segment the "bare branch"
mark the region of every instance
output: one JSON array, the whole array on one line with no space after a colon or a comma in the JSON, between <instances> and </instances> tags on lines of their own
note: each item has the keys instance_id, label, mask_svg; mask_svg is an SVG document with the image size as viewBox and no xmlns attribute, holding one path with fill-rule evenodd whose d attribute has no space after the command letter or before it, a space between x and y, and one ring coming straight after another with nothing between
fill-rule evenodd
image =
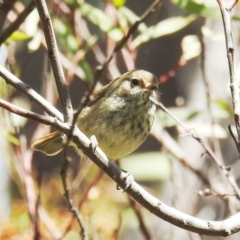
<instances>
[{"instance_id":1,"label":"bare branch","mask_svg":"<svg viewBox=\"0 0 240 240\"><path fill-rule=\"evenodd\" d=\"M37 194L35 188L34 184L34 180L32 168L32 158L33 150L29 149L26 148L26 138L25 140L23 136L20 141L25 143L21 145L21 149L18 148L17 154L18 153L20 159L22 159L22 162L24 170L24 175L23 179L26 191L26 195L28 211L29 216L31 220L31 226L33 234L33 239L35 240L39 240L40 234L38 223L38 214L39 198L39 194Z\"/></svg>"},{"instance_id":2,"label":"bare branch","mask_svg":"<svg viewBox=\"0 0 240 240\"><path fill-rule=\"evenodd\" d=\"M110 56L108 58L103 64L102 66L99 66L97 70L95 75L94 82L88 94L85 98L85 101L81 108L78 110L78 114L81 112L82 108L86 105L89 100L89 98L95 88L96 85L103 73L106 69L111 61L119 50L124 46L130 37L142 22L143 22L155 11L162 1L163 0L155 0L143 14L140 18L140 19L135 22L129 29L127 33L115 47L112 52Z\"/></svg>"},{"instance_id":3,"label":"bare branch","mask_svg":"<svg viewBox=\"0 0 240 240\"><path fill-rule=\"evenodd\" d=\"M2 99L0 99L0 106L5 109L20 116L36 121L40 123L47 124L45 125L50 125L50 118L49 116L45 116L37 114L33 112L23 109L12 104Z\"/></svg>"},{"instance_id":4,"label":"bare branch","mask_svg":"<svg viewBox=\"0 0 240 240\"><path fill-rule=\"evenodd\" d=\"M11 9L13 5L14 5L17 0L2 0L0 3L0 31L2 30L5 22L6 17L8 13Z\"/></svg>"},{"instance_id":5,"label":"bare branch","mask_svg":"<svg viewBox=\"0 0 240 240\"><path fill-rule=\"evenodd\" d=\"M201 197L214 196L219 197L223 199L225 197L230 197L228 196L232 197L236 197L236 194L231 194L227 193L221 194L223 193L218 193L214 192L209 189L203 189L205 190L200 190L197 192L196 193Z\"/></svg>"},{"instance_id":6,"label":"bare branch","mask_svg":"<svg viewBox=\"0 0 240 240\"><path fill-rule=\"evenodd\" d=\"M74 204L67 182L67 172L69 168L69 160L66 155L65 158L60 175L61 175L61 179L63 184L64 192L64 194L63 194L66 199L69 206L69 210L70 210L77 220L80 228L81 230L80 235L81 233L82 240L87 240L87 237L85 229L83 224L82 217L79 211L79 208Z\"/></svg>"},{"instance_id":7,"label":"bare branch","mask_svg":"<svg viewBox=\"0 0 240 240\"><path fill-rule=\"evenodd\" d=\"M41 220L47 228L51 233L53 236L53 238L58 240L59 239L63 239L63 236L61 232L55 225L48 214L46 210L46 208L45 210L41 204L38 209L38 213L40 218L41 218Z\"/></svg>"},{"instance_id":8,"label":"bare branch","mask_svg":"<svg viewBox=\"0 0 240 240\"><path fill-rule=\"evenodd\" d=\"M17 89L21 92L25 94L30 100L36 103L40 106L51 116L57 117L58 119L63 121L63 117L61 113L47 101L35 91L28 85L27 85L16 77L16 76L11 73L6 69L2 66L0 64L0 76L5 80L7 84L9 84Z\"/></svg>"},{"instance_id":9,"label":"bare branch","mask_svg":"<svg viewBox=\"0 0 240 240\"><path fill-rule=\"evenodd\" d=\"M140 207L138 203L136 203L128 194L127 197L128 195L128 200L130 203L133 209L133 210L135 213L139 222L140 227L141 231L144 236L146 240L153 240L153 238L150 232L143 219L143 217L140 211Z\"/></svg>"},{"instance_id":10,"label":"bare branch","mask_svg":"<svg viewBox=\"0 0 240 240\"><path fill-rule=\"evenodd\" d=\"M86 190L85 190L83 194L82 192L82 197L79 203L78 204L78 209L82 209L81 208L83 204L86 200L89 193L93 186L94 186L99 182L102 177L103 177L104 173L103 171L99 171L98 173L93 180L88 186ZM74 217L72 217L72 218L67 225L67 226L64 231L63 236L65 236L68 232L72 225L74 220Z\"/></svg>"},{"instance_id":11,"label":"bare branch","mask_svg":"<svg viewBox=\"0 0 240 240\"><path fill-rule=\"evenodd\" d=\"M240 153L240 147L234 135L230 124L228 127L228 130L237 148Z\"/></svg>"},{"instance_id":12,"label":"bare branch","mask_svg":"<svg viewBox=\"0 0 240 240\"><path fill-rule=\"evenodd\" d=\"M224 166L221 162L215 155L214 153L208 145L204 143L204 141L193 133L193 129L189 129L175 116L161 103L153 99L150 100L154 103L164 111L170 115L187 133L190 136L200 143L202 145L203 149L205 149L207 153L215 162L219 168L223 173L228 180L232 187L236 193L238 197L239 200L240 198L240 190L233 175L231 173L231 168L229 167Z\"/></svg>"},{"instance_id":13,"label":"bare branch","mask_svg":"<svg viewBox=\"0 0 240 240\"><path fill-rule=\"evenodd\" d=\"M228 7L226 7L230 9L230 11L231 11L237 3L239 1L237 0L232 0L228 3Z\"/></svg>"},{"instance_id":14,"label":"bare branch","mask_svg":"<svg viewBox=\"0 0 240 240\"><path fill-rule=\"evenodd\" d=\"M231 171L231 167L227 167L225 166L220 162L212 151L200 138L193 135L192 136L195 140L199 142L206 151L211 158L216 162L219 168L223 173L226 177L237 195L237 198L240 199L240 190L237 183L235 178L232 174Z\"/></svg>"},{"instance_id":15,"label":"bare branch","mask_svg":"<svg viewBox=\"0 0 240 240\"><path fill-rule=\"evenodd\" d=\"M64 119L65 122L72 123L73 114L71 101L68 87L66 83L62 67L60 62L58 50L54 33L50 16L47 7L46 2L43 0L35 0L35 3L39 13L45 36L48 49L48 55L50 59L53 71L54 76L62 106L63 107Z\"/></svg>"},{"instance_id":16,"label":"bare branch","mask_svg":"<svg viewBox=\"0 0 240 240\"><path fill-rule=\"evenodd\" d=\"M190 162L187 155L184 153L182 149L179 145L170 135L167 131L163 130L164 131L159 131L159 129L152 129L151 134L159 143L161 143L168 152L179 160L183 166L184 166L188 169L194 174L202 181L204 185L210 186L212 184L211 183L202 172L194 167Z\"/></svg>"},{"instance_id":17,"label":"bare branch","mask_svg":"<svg viewBox=\"0 0 240 240\"><path fill-rule=\"evenodd\" d=\"M235 67L234 46L232 37L231 22L231 11L237 2L237 0L234 0L229 3L228 7L225 6L225 4L224 0L217 0L218 3L220 8L223 22L225 36L226 44L227 55L229 68L230 80L230 86L232 97L232 101L234 114L234 118L237 132L238 136L238 145L240 145L240 107L239 94L240 94L239 90L239 86L237 80L236 81Z\"/></svg>"}]
</instances>

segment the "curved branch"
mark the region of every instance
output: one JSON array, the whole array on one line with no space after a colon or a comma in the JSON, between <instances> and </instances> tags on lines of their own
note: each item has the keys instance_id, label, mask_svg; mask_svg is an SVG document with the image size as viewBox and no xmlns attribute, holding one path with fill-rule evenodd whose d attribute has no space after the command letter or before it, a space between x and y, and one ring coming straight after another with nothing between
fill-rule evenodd
<instances>
[{"instance_id":1,"label":"curved branch","mask_svg":"<svg viewBox=\"0 0 240 240\"><path fill-rule=\"evenodd\" d=\"M123 189L134 199L153 214L166 221L183 229L191 231L199 234L203 234L213 236L228 236L237 232L240 231L240 213L237 214L223 221L209 221L200 219L183 213L173 208L168 206L150 194L139 185L133 181L131 186L126 189L126 178L127 173L123 171L113 162L109 160L99 147L93 150L91 140L86 137L79 129L75 127L72 134L72 140L83 152L87 156L101 169L111 178ZM68 135L71 130L71 125L65 123L51 117L49 123L51 125L55 127L62 132ZM26 114L26 115L20 115L28 118L30 117ZM19 111L14 113L19 114Z\"/></svg>"},{"instance_id":2,"label":"curved branch","mask_svg":"<svg viewBox=\"0 0 240 240\"><path fill-rule=\"evenodd\" d=\"M228 236L239 231L240 231L240 213L237 214L223 221L210 221L199 219L183 213L173 208L168 206L150 194L139 185L133 181L131 186L126 189L126 173L120 169L115 163L109 160L99 147L93 149L91 140L86 137L77 127L73 127L72 140L83 152L86 155L101 169L120 186L134 199L151 212L160 218L170 223L179 227L199 234L203 234L213 236ZM30 97L34 96L34 101L36 102L52 115L53 117L56 114L50 111L52 107L49 103L41 97L34 91L14 76L14 81L10 81L12 85L23 92ZM63 122L58 119L61 119L58 111L55 108L57 118L48 117L50 118L49 124L55 127L68 136L72 128L70 121ZM63 107L66 107L64 115L69 118L71 113L68 103L68 90L63 97L62 100ZM12 111L13 112L30 119L29 111L24 114L24 111L20 112L21 109L10 106ZM0 65L0 75L7 81L9 74L4 74ZM51 27L51 23L49 22L48 15L44 13L42 16L46 16L47 24L43 27ZM44 4L46 3L40 0L34 0L38 4ZM53 35L53 38L47 39L55 43L55 39ZM67 87L63 81L63 86L67 88ZM57 51L56 47L53 51ZM60 95L63 92L59 91ZM60 77L62 81L64 79ZM44 104L41 102L44 100ZM34 120L39 121L36 118ZM51 50L49 53L52 54Z\"/></svg>"},{"instance_id":3,"label":"curved branch","mask_svg":"<svg viewBox=\"0 0 240 240\"><path fill-rule=\"evenodd\" d=\"M231 172L231 168L229 167L224 166L221 162L216 156L215 154L208 145L204 143L204 141L193 133L193 129L189 129L176 117L161 103L153 99L151 99L152 102L162 110L166 112L168 114L185 130L187 134L197 141L203 148L207 153L214 161L225 176L232 187L236 194L238 199L240 199L240 190L237 183L235 178L232 174Z\"/></svg>"},{"instance_id":4,"label":"curved branch","mask_svg":"<svg viewBox=\"0 0 240 240\"><path fill-rule=\"evenodd\" d=\"M40 123L42 123L46 125L50 125L51 119L53 119L53 117L40 115L33 112L29 111L17 106L10 103L2 99L0 99L0 107L1 107L9 111L10 112L14 113L18 115L26 118L29 119L36 121Z\"/></svg>"},{"instance_id":5,"label":"curved branch","mask_svg":"<svg viewBox=\"0 0 240 240\"><path fill-rule=\"evenodd\" d=\"M54 107L28 85L23 82L10 72L2 66L0 64L0 76L5 80L7 84L9 84L24 94L32 101L36 103L45 111L51 116L57 117L59 120L63 120L63 115Z\"/></svg>"}]
</instances>

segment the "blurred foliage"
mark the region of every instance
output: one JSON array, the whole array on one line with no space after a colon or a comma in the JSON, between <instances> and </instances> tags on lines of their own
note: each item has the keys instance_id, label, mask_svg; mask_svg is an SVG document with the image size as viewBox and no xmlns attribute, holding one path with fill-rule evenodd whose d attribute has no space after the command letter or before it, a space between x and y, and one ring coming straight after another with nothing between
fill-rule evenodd
<instances>
[{"instance_id":1,"label":"blurred foliage","mask_svg":"<svg viewBox=\"0 0 240 240\"><path fill-rule=\"evenodd\" d=\"M84 3L80 5L79 8L83 16L91 22L99 27L103 32L107 33L109 37L111 37L114 41L118 41L121 40L124 35L124 34L120 29L120 28L115 25L106 13L105 13L101 10L90 5L91 4Z\"/></svg>"},{"instance_id":2,"label":"blurred foliage","mask_svg":"<svg viewBox=\"0 0 240 240\"><path fill-rule=\"evenodd\" d=\"M132 173L136 181L147 182L158 182L164 181L170 178L171 174L171 167L168 159L165 154L161 154L160 152L148 152L144 153L138 153L140 154L135 153L123 158L121 161L121 167L124 169L128 169L128 171ZM137 169L136 165L138 165ZM147 161L145 160L148 159Z\"/></svg>"},{"instance_id":3,"label":"blurred foliage","mask_svg":"<svg viewBox=\"0 0 240 240\"><path fill-rule=\"evenodd\" d=\"M47 1L54 28L64 70L71 88L77 92L78 101L84 94L85 88L90 88L93 83L95 72L98 66L103 64L116 44L124 37L131 26L140 19L140 14L136 14L136 9L130 9L126 0L98 1L94 5L86 2L72 0L60 1L58 5L55 1ZM12 162L9 172L20 193L19 199L13 198L11 206L11 215L7 221L0 217L0 239L32 239L31 222L28 211L29 203L25 191L26 177L23 165L24 160L29 153L30 138L34 135L41 135L47 130L40 128L36 132L32 122L12 114L4 113L0 126L2 134L12 146L13 152L9 153L16 162ZM127 232L141 232L136 214L130 206L126 195L116 189L115 184L105 174L91 189L85 197L85 201L79 208L84 220L87 233L94 239L116 239L117 234L121 238ZM63 196L62 183L58 174L49 175L48 169L51 164L56 164L55 173L60 170L60 154L56 158L56 162L50 160L42 161L42 156L35 154L33 160L39 160L31 176L36 183L40 173L44 168L43 181L40 190L40 206L45 212L39 211L39 230L42 234L40 239L52 239L54 234L59 235L62 240L79 239L79 227L76 220L71 224L72 215ZM137 53L144 47L149 48L148 44L170 35L176 36L200 19L220 20L220 13L216 1L171 0L175 8L184 10L183 14L169 17L159 22L143 22L125 44L121 53L122 60L126 66L130 58L134 63ZM30 60L25 58L20 54L36 54L42 51L46 52L45 43L37 10L35 9L26 19L20 28L11 35L1 47L8 51L2 63L14 73L17 77L24 78L27 71L24 64ZM120 164L123 169L130 171L137 180L158 197L163 190L162 185L174 176L171 158L165 149L161 152L157 152L151 149L144 153L135 153L121 160ZM213 137L219 140L226 139L228 135L225 126L221 124L232 116L232 109L227 99L211 98L210 103L212 109L211 113L214 123L210 121L210 112L196 109L191 109L184 105L169 108L170 112L184 123L188 128L195 127L199 136L210 139ZM72 169L69 174L74 204L79 204L90 185L98 174L99 169L87 161L75 164L79 160L73 152ZM176 71L182 68L201 54L202 48L199 36L195 35L184 36L181 47L182 54L177 65L166 74L164 83L169 82ZM58 106L58 101L55 97L48 81L49 69L49 61L44 62L42 77L44 84L40 84L36 73L30 74L31 82L39 93ZM36 111L36 106L17 94L17 91L0 79L0 96L25 109ZM155 123L161 129L173 130L184 134L176 121L163 111L157 111ZM223 39L223 35L218 33L211 29L207 25L202 27L202 33L209 41L218 41ZM20 13L23 6L19 1L7 21L7 25ZM141 211L147 225L154 225L150 220L151 212ZM118 73L118 57L112 63L109 72ZM33 194L38 194L39 189L34 184ZM24 144L21 135L25 135L29 142ZM178 183L173 183L172 189L178 189ZM68 225L70 230L62 236ZM175 192L168 186L167 192ZM172 199L173 205L176 196L172 195ZM198 214L198 209L193 207L194 211ZM180 166L177 172L182 174ZM157 148L162 148L158 142ZM235 21L240 19L234 16Z\"/></svg>"},{"instance_id":4,"label":"blurred foliage","mask_svg":"<svg viewBox=\"0 0 240 240\"><path fill-rule=\"evenodd\" d=\"M203 1L185 0L172 0L173 3L177 5L181 8L189 12L197 14L204 17L216 18L220 18L221 15L216 1Z\"/></svg>"},{"instance_id":5,"label":"blurred foliage","mask_svg":"<svg viewBox=\"0 0 240 240\"><path fill-rule=\"evenodd\" d=\"M139 35L134 39L133 44L134 47L138 47L142 44L156 38L162 37L166 35L175 33L175 32L179 31L187 26L195 20L195 17L191 15L187 17L173 17L162 21L156 25L149 27L146 31Z\"/></svg>"}]
</instances>

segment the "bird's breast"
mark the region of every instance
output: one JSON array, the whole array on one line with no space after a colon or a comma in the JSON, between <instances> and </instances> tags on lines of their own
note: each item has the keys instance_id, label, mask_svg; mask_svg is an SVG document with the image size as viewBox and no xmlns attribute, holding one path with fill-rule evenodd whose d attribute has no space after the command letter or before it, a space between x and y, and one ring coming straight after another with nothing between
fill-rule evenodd
<instances>
[{"instance_id":1,"label":"bird's breast","mask_svg":"<svg viewBox=\"0 0 240 240\"><path fill-rule=\"evenodd\" d=\"M138 148L147 137L151 128L154 118L155 106L148 100L142 101L142 99L135 101L131 101L131 99L120 99L116 101L116 99L109 99L95 109L92 107L79 115L78 124L79 128L89 137L94 134L98 141L99 146L106 154L109 158L115 159L123 157L129 154Z\"/></svg>"}]
</instances>

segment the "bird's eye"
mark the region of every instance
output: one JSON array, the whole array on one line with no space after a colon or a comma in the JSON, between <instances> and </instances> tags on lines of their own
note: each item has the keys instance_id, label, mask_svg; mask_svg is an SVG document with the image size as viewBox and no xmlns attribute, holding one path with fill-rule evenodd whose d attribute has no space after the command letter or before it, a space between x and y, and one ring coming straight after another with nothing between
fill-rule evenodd
<instances>
[{"instance_id":1,"label":"bird's eye","mask_svg":"<svg viewBox=\"0 0 240 240\"><path fill-rule=\"evenodd\" d=\"M131 85L134 86L140 85L139 84L139 80L137 79L132 79L131 81Z\"/></svg>"}]
</instances>

